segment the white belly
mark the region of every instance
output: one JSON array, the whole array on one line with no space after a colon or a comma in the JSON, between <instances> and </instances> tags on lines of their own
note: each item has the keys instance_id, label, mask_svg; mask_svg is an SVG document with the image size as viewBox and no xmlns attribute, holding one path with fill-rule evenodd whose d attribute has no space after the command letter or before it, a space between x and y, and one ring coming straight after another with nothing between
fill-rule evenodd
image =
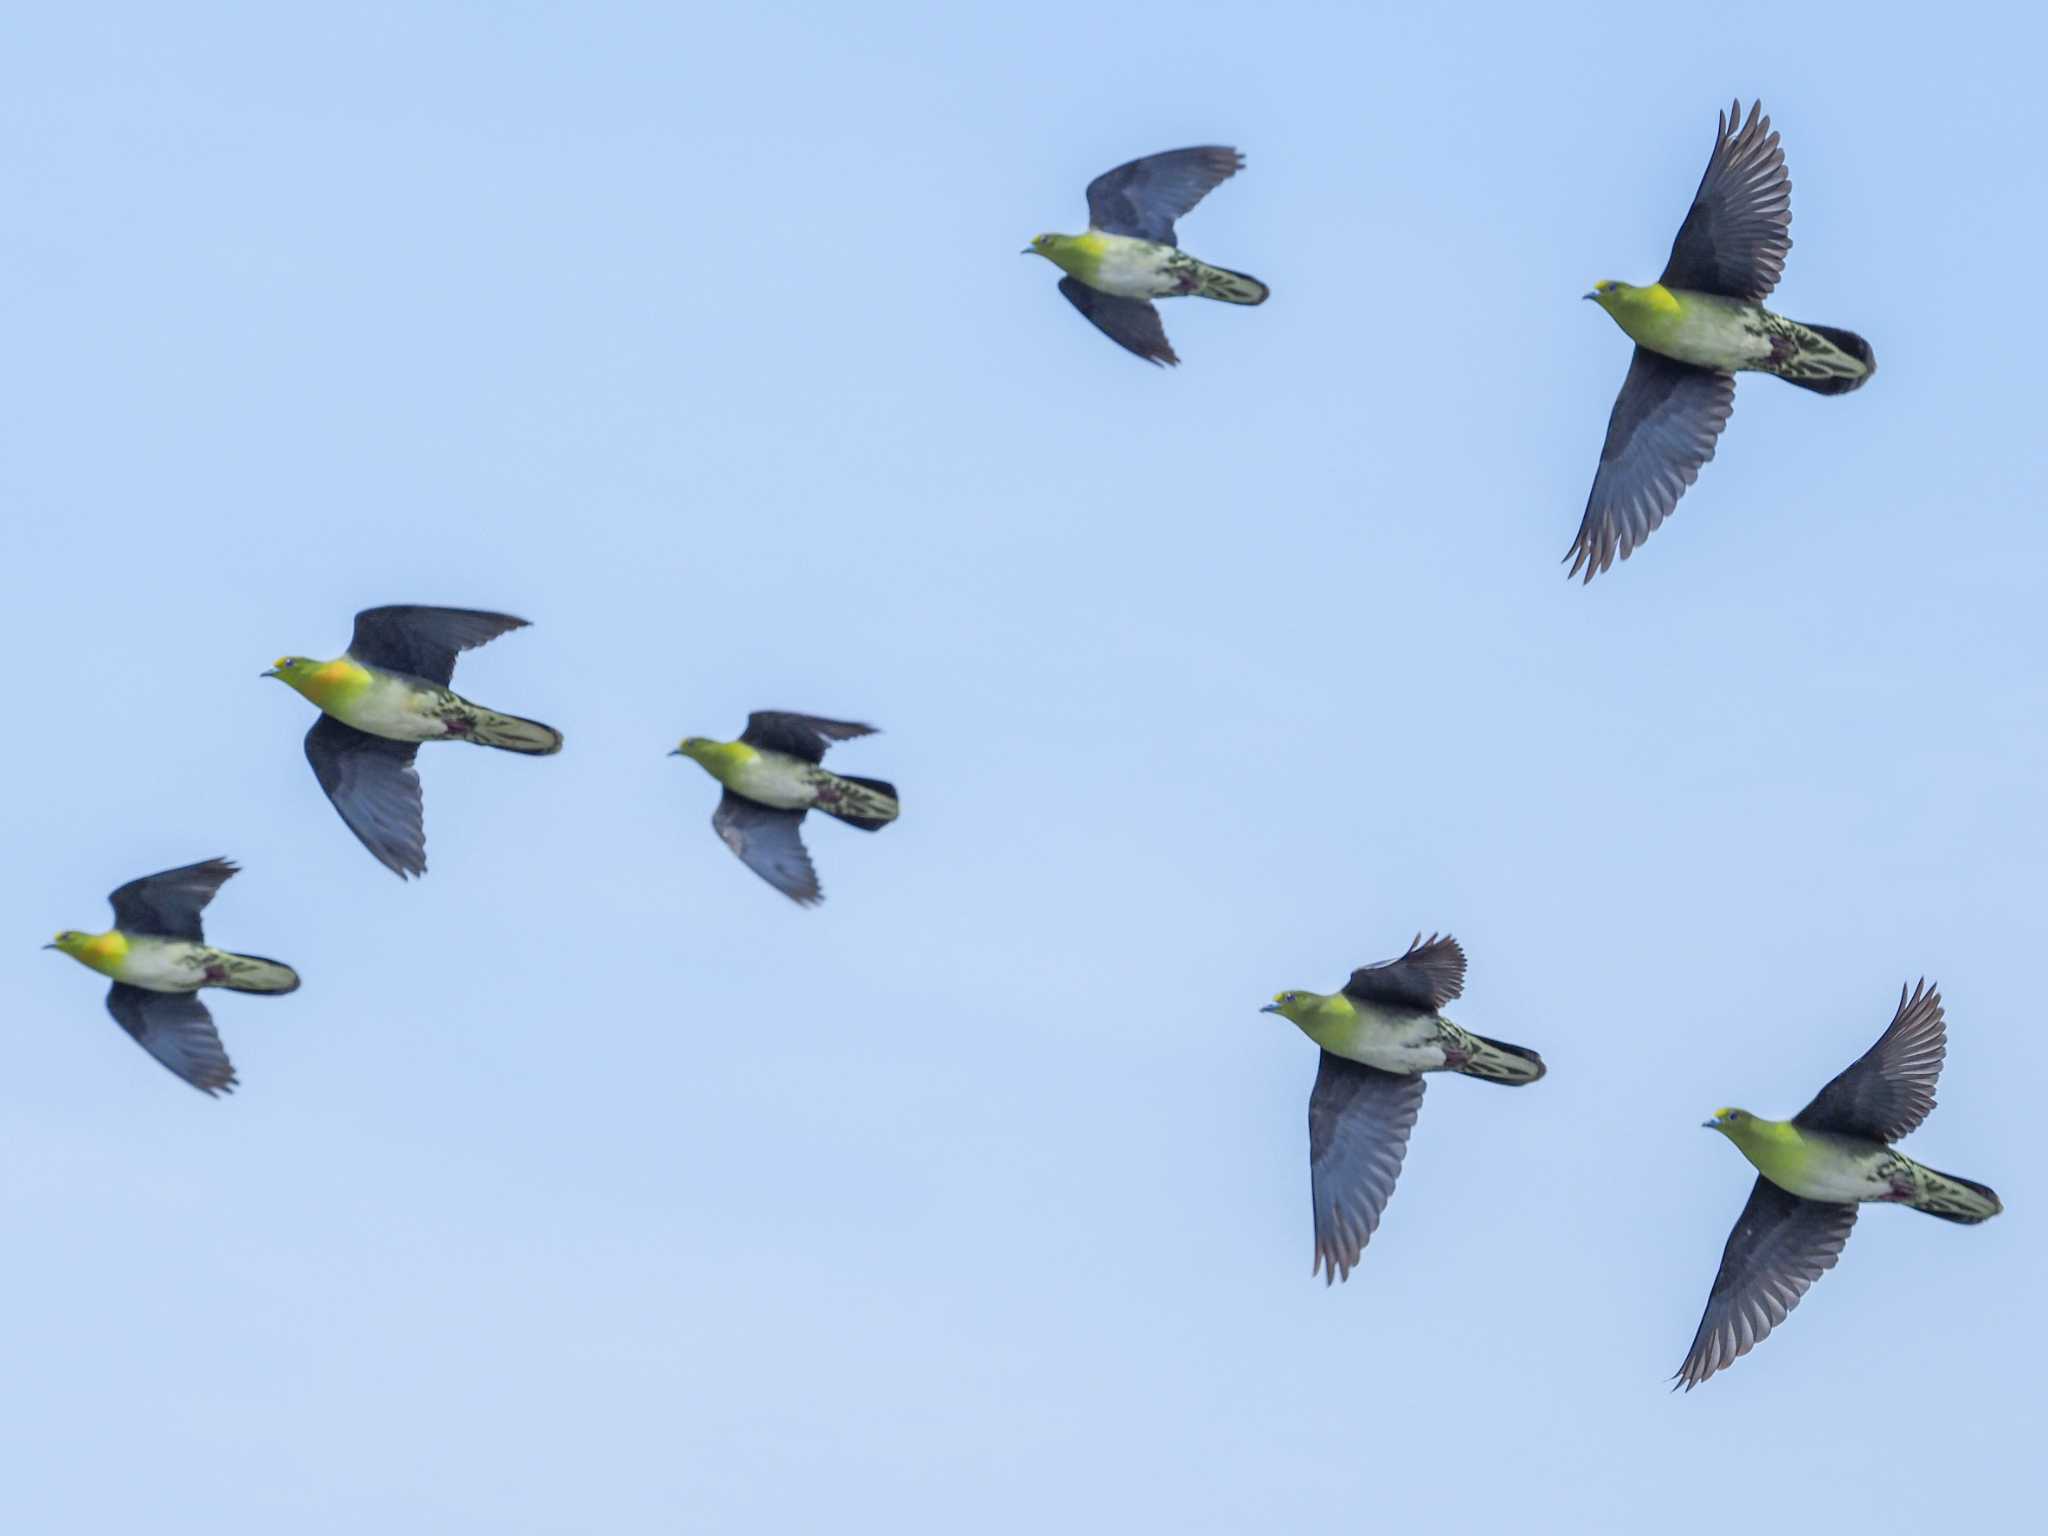
<instances>
[{"instance_id":1,"label":"white belly","mask_svg":"<svg viewBox=\"0 0 2048 1536\"><path fill-rule=\"evenodd\" d=\"M393 740L415 742L438 740L447 735L447 726L433 711L438 701L438 694L417 692L397 680L380 678L346 711L345 722L366 733Z\"/></svg>"},{"instance_id":2,"label":"white belly","mask_svg":"<svg viewBox=\"0 0 2048 1536\"><path fill-rule=\"evenodd\" d=\"M1110 294L1130 298L1151 298L1175 294L1179 289L1165 276L1165 256L1170 248L1128 237L1109 236L1092 286Z\"/></svg>"},{"instance_id":3,"label":"white belly","mask_svg":"<svg viewBox=\"0 0 2048 1536\"><path fill-rule=\"evenodd\" d=\"M1332 1053L1386 1071L1411 1074L1442 1069L1447 1062L1435 1016L1416 1012L1396 1012L1358 1003L1351 1021L1312 1034L1319 1044Z\"/></svg>"},{"instance_id":4,"label":"white belly","mask_svg":"<svg viewBox=\"0 0 2048 1536\"><path fill-rule=\"evenodd\" d=\"M1891 1195L1890 1180L1877 1178L1874 1165L1863 1167L1832 1161L1828 1164L1809 1169L1797 1180L1798 1187L1790 1192L1812 1200L1841 1203L1868 1201Z\"/></svg>"},{"instance_id":5,"label":"white belly","mask_svg":"<svg viewBox=\"0 0 2048 1536\"><path fill-rule=\"evenodd\" d=\"M160 992L189 992L203 984L205 971L213 952L208 946L188 942L133 935L116 979L142 989Z\"/></svg>"},{"instance_id":6,"label":"white belly","mask_svg":"<svg viewBox=\"0 0 2048 1536\"><path fill-rule=\"evenodd\" d=\"M785 810L807 809L815 802L815 787L810 778L817 770L807 763L780 755L763 753L756 758L739 766L726 782L734 791L759 804Z\"/></svg>"}]
</instances>

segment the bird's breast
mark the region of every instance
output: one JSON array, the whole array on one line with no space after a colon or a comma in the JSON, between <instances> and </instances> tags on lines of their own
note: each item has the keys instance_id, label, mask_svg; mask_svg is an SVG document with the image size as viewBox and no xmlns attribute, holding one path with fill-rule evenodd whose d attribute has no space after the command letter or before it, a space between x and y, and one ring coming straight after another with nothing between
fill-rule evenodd
<instances>
[{"instance_id":1,"label":"bird's breast","mask_svg":"<svg viewBox=\"0 0 2048 1536\"><path fill-rule=\"evenodd\" d=\"M1648 296L1616 309L1616 320L1637 343L1663 355L1698 366L1731 372L1753 367L1771 357L1771 341L1762 329L1759 306L1717 295L1681 290L1673 292L1658 285L1638 293Z\"/></svg>"},{"instance_id":2,"label":"bird's breast","mask_svg":"<svg viewBox=\"0 0 2048 1536\"><path fill-rule=\"evenodd\" d=\"M367 673L365 683L352 695L322 705L326 712L359 730L387 739L411 742L435 741L449 734L446 717L448 703L457 697L444 690L385 673Z\"/></svg>"},{"instance_id":3,"label":"bird's breast","mask_svg":"<svg viewBox=\"0 0 2048 1536\"><path fill-rule=\"evenodd\" d=\"M1177 254L1172 247L1130 237L1095 233L1091 237L1101 244L1094 256L1093 273L1077 271L1073 274L1100 291L1121 297L1141 299L1173 295L1183 291L1168 271L1172 257Z\"/></svg>"},{"instance_id":4,"label":"bird's breast","mask_svg":"<svg viewBox=\"0 0 2048 1536\"><path fill-rule=\"evenodd\" d=\"M1351 1002L1349 1008L1328 1010L1302 1028L1314 1041L1336 1055L1390 1072L1413 1073L1442 1069L1446 1062L1437 1018L1430 1013L1384 1009L1368 1003Z\"/></svg>"},{"instance_id":5,"label":"bird's breast","mask_svg":"<svg viewBox=\"0 0 2048 1536\"><path fill-rule=\"evenodd\" d=\"M1754 1146L1746 1145L1741 1149L1758 1170L1779 1187L1803 1198L1833 1203L1866 1201L1890 1193L1890 1181L1879 1172L1890 1153L1878 1143L1863 1143L1809 1132L1786 1137L1775 1137Z\"/></svg>"},{"instance_id":6,"label":"bird's breast","mask_svg":"<svg viewBox=\"0 0 2048 1536\"><path fill-rule=\"evenodd\" d=\"M784 810L805 809L814 804L816 779L823 773L815 765L774 752L756 752L750 757L734 763L720 777L726 785L737 793L764 806Z\"/></svg>"},{"instance_id":7,"label":"bird's breast","mask_svg":"<svg viewBox=\"0 0 2048 1536\"><path fill-rule=\"evenodd\" d=\"M149 991L177 993L196 990L203 983L213 951L205 944L135 935L128 940L126 952L113 974L118 981Z\"/></svg>"}]
</instances>

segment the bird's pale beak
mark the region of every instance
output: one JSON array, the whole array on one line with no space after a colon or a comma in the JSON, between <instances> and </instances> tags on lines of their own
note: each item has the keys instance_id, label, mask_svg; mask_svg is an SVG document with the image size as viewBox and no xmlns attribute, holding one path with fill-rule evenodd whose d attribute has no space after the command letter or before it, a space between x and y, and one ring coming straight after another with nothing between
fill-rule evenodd
<instances>
[{"instance_id":1,"label":"bird's pale beak","mask_svg":"<svg viewBox=\"0 0 2048 1536\"><path fill-rule=\"evenodd\" d=\"M1598 294L1590 291L1582 295L1582 300L1597 300Z\"/></svg>"},{"instance_id":2,"label":"bird's pale beak","mask_svg":"<svg viewBox=\"0 0 2048 1536\"><path fill-rule=\"evenodd\" d=\"M1261 1007L1259 1011L1262 1013L1280 1013L1280 1006L1276 1003L1270 1003Z\"/></svg>"},{"instance_id":3,"label":"bird's pale beak","mask_svg":"<svg viewBox=\"0 0 2048 1536\"><path fill-rule=\"evenodd\" d=\"M46 943L40 947L46 950L53 950L58 949L58 946L54 943Z\"/></svg>"},{"instance_id":4,"label":"bird's pale beak","mask_svg":"<svg viewBox=\"0 0 2048 1536\"><path fill-rule=\"evenodd\" d=\"M281 673L274 667L263 671L259 676L263 678L281 678Z\"/></svg>"},{"instance_id":5,"label":"bird's pale beak","mask_svg":"<svg viewBox=\"0 0 2048 1536\"><path fill-rule=\"evenodd\" d=\"M1701 1123L1702 1128L1716 1129L1720 1129L1720 1122L1716 1119L1712 1119Z\"/></svg>"},{"instance_id":6,"label":"bird's pale beak","mask_svg":"<svg viewBox=\"0 0 2048 1536\"><path fill-rule=\"evenodd\" d=\"M666 754L672 756L679 756L684 755L680 748L672 749Z\"/></svg>"}]
</instances>

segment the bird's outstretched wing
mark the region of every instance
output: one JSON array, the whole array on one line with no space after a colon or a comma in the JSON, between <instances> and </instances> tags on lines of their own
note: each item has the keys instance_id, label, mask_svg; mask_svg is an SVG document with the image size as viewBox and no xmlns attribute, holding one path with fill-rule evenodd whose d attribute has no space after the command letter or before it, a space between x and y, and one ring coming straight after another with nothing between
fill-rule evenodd
<instances>
[{"instance_id":1,"label":"bird's outstretched wing","mask_svg":"<svg viewBox=\"0 0 2048 1536\"><path fill-rule=\"evenodd\" d=\"M758 711L750 714L747 726L739 739L750 746L784 753L814 763L820 763L831 743L877 733L874 727L862 723L840 721L781 711Z\"/></svg>"},{"instance_id":2,"label":"bird's outstretched wing","mask_svg":"<svg viewBox=\"0 0 2048 1536\"><path fill-rule=\"evenodd\" d=\"M1716 443L1733 409L1734 376L1680 362L1638 346L1613 409L1599 465L1575 542L1565 557L1572 562L1568 577L1584 571L1584 582L1609 568L1615 558L1625 559L1675 510L1677 502L1715 452Z\"/></svg>"},{"instance_id":3,"label":"bird's outstretched wing","mask_svg":"<svg viewBox=\"0 0 2048 1536\"><path fill-rule=\"evenodd\" d=\"M1324 1051L1309 1103L1310 1158L1316 1258L1311 1272L1323 1271L1327 1285L1347 1276L1375 1231L1396 1184L1426 1087L1422 1076L1388 1073Z\"/></svg>"},{"instance_id":4,"label":"bird's outstretched wing","mask_svg":"<svg viewBox=\"0 0 2048 1536\"><path fill-rule=\"evenodd\" d=\"M127 933L151 935L196 942L203 939L200 914L224 882L237 872L237 866L226 859L216 858L132 880L110 893L116 928Z\"/></svg>"},{"instance_id":5,"label":"bird's outstretched wing","mask_svg":"<svg viewBox=\"0 0 2048 1536\"><path fill-rule=\"evenodd\" d=\"M1834 1266L1857 1218L1856 1204L1811 1201L1791 1194L1760 1175L1731 1233L1696 1336L1674 1380L1688 1391L1748 1352L1781 1323L1821 1274Z\"/></svg>"},{"instance_id":6,"label":"bird's outstretched wing","mask_svg":"<svg viewBox=\"0 0 2048 1536\"><path fill-rule=\"evenodd\" d=\"M1779 282L1790 245L1790 182L1778 136L1756 102L1745 124L1738 99L1720 122L1716 145L1660 281L1665 287L1690 289L1757 301L1764 299Z\"/></svg>"},{"instance_id":7,"label":"bird's outstretched wing","mask_svg":"<svg viewBox=\"0 0 2048 1536\"><path fill-rule=\"evenodd\" d=\"M320 784L344 822L379 862L402 878L426 873L421 787L413 761L419 744L374 737L324 713L305 738L305 752Z\"/></svg>"},{"instance_id":8,"label":"bird's outstretched wing","mask_svg":"<svg viewBox=\"0 0 2048 1536\"><path fill-rule=\"evenodd\" d=\"M509 631L526 626L528 621L505 614L474 610L407 605L368 609L357 614L349 654L359 661L422 678L445 687L450 683L458 653L481 645Z\"/></svg>"},{"instance_id":9,"label":"bird's outstretched wing","mask_svg":"<svg viewBox=\"0 0 2048 1536\"><path fill-rule=\"evenodd\" d=\"M1384 1005L1436 1011L1463 993L1466 959L1455 938L1433 934L1425 940L1419 934L1401 958L1355 969L1342 991L1355 999Z\"/></svg>"},{"instance_id":10,"label":"bird's outstretched wing","mask_svg":"<svg viewBox=\"0 0 2048 1536\"><path fill-rule=\"evenodd\" d=\"M1129 162L1097 176L1087 190L1090 225L1101 231L1169 245L1176 244L1174 222L1197 204L1208 192L1242 168L1245 160L1237 149L1220 146L1205 146L1160 153Z\"/></svg>"},{"instance_id":11,"label":"bird's outstretched wing","mask_svg":"<svg viewBox=\"0 0 2048 1536\"><path fill-rule=\"evenodd\" d=\"M1081 314L1113 341L1139 357L1158 366L1178 365L1179 361L1165 335L1158 311L1150 301L1105 294L1070 276L1060 279L1059 290Z\"/></svg>"},{"instance_id":12,"label":"bird's outstretched wing","mask_svg":"<svg viewBox=\"0 0 2048 1536\"><path fill-rule=\"evenodd\" d=\"M207 1008L195 993L155 992L116 982L107 996L107 1009L126 1032L163 1065L198 1090L211 1095L232 1091L237 1079Z\"/></svg>"},{"instance_id":13,"label":"bird's outstretched wing","mask_svg":"<svg viewBox=\"0 0 2048 1536\"><path fill-rule=\"evenodd\" d=\"M750 868L771 885L801 905L815 905L823 900L815 872L799 834L805 811L770 808L725 789L711 822L720 839Z\"/></svg>"},{"instance_id":14,"label":"bird's outstretched wing","mask_svg":"<svg viewBox=\"0 0 2048 1536\"><path fill-rule=\"evenodd\" d=\"M1806 1128L1894 1142L1918 1127L1934 1107L1936 1083L1945 1058L1945 1020L1938 987L1928 987L1923 978L1909 993L1903 985L1895 1018L1871 1048L1831 1081L1793 1120Z\"/></svg>"}]
</instances>

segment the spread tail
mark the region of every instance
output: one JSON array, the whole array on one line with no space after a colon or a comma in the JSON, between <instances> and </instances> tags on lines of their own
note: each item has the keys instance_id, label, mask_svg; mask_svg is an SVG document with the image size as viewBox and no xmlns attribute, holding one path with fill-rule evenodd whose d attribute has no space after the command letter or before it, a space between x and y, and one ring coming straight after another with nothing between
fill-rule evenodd
<instances>
[{"instance_id":1,"label":"spread tail","mask_svg":"<svg viewBox=\"0 0 2048 1536\"><path fill-rule=\"evenodd\" d=\"M296 990L300 984L300 977L290 966L262 957L220 952L220 963L226 974L216 985L242 992L264 994L284 994Z\"/></svg>"},{"instance_id":2,"label":"spread tail","mask_svg":"<svg viewBox=\"0 0 2048 1536\"><path fill-rule=\"evenodd\" d=\"M561 733L542 723L518 717L501 714L472 705L466 734L477 743L505 750L532 755L550 755L559 751L564 743Z\"/></svg>"},{"instance_id":3,"label":"spread tail","mask_svg":"<svg viewBox=\"0 0 2048 1536\"><path fill-rule=\"evenodd\" d=\"M1539 1054L1526 1048L1466 1032L1465 1047L1469 1052L1467 1059L1456 1069L1465 1074L1510 1086L1519 1086L1536 1081L1545 1075L1547 1069Z\"/></svg>"},{"instance_id":4,"label":"spread tail","mask_svg":"<svg viewBox=\"0 0 2048 1536\"><path fill-rule=\"evenodd\" d=\"M1794 385L1826 396L1851 392L1866 382L1875 370L1874 352L1867 340L1850 331L1827 326L1785 322L1788 334L1774 341L1791 343L1790 355L1773 359L1769 370Z\"/></svg>"},{"instance_id":5,"label":"spread tail","mask_svg":"<svg viewBox=\"0 0 2048 1536\"><path fill-rule=\"evenodd\" d=\"M876 831L898 817L900 808L895 787L884 781L847 775L832 775L831 780L818 788L815 807L841 821L866 831Z\"/></svg>"},{"instance_id":6,"label":"spread tail","mask_svg":"<svg viewBox=\"0 0 2048 1536\"><path fill-rule=\"evenodd\" d=\"M1913 1208L1949 1221L1965 1224L1976 1224L2000 1213L2003 1207L1999 1198L1989 1186L1917 1165L1918 1169L1917 1188L1909 1203Z\"/></svg>"},{"instance_id":7,"label":"spread tail","mask_svg":"<svg viewBox=\"0 0 2048 1536\"><path fill-rule=\"evenodd\" d=\"M1264 302L1270 291L1265 284L1248 275L1198 262L1196 269L1197 280L1196 295L1234 304L1255 306Z\"/></svg>"}]
</instances>

